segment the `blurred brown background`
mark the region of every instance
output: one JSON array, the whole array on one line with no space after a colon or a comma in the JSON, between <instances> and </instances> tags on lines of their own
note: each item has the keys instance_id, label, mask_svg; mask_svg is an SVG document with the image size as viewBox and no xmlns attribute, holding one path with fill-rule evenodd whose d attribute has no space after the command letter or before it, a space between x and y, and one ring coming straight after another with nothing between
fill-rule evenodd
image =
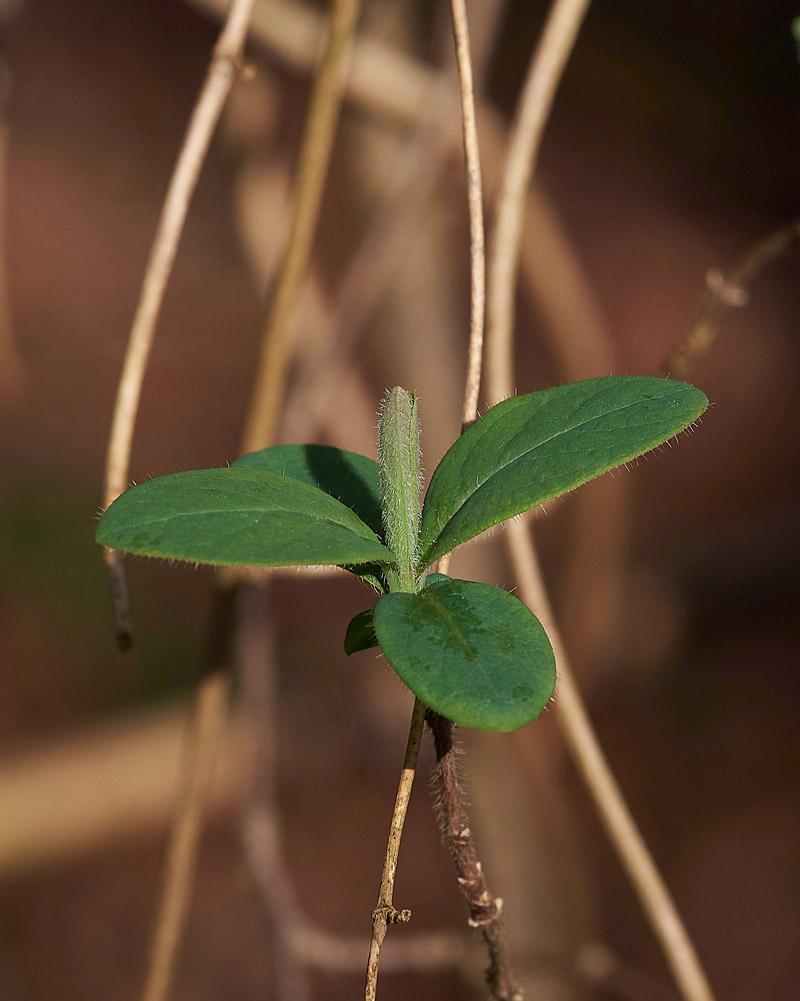
<instances>
[{"instance_id":1,"label":"blurred brown background","mask_svg":"<svg viewBox=\"0 0 800 1001\"><path fill-rule=\"evenodd\" d=\"M212 577L209 571L129 561L137 648L124 656L114 650L101 554L93 541L110 413L138 289L171 169L219 27L205 3L8 0L2 4L2 292L0 540L0 994L4 1001L136 998L180 753L181 722L195 678ZM686 373L714 403L698 432L599 489L587 539L578 540L573 497L536 522L545 562L604 745L722 999L790 1001L800 977L800 859L798 848L797 516L798 254L771 266L753 285L747 308L728 312L717 344ZM556 102L536 178L594 296L601 345L576 374L542 299L520 284L517 388L527 391L577 376L654 372L695 318L708 269L733 261L754 241L797 215L799 67L788 1L643 5L624 0L591 9ZM134 444L133 479L234 459L257 349L267 276L276 252L309 77L277 46L253 42L247 52L257 77L237 85L199 184L159 328ZM330 930L364 935L363 959L411 702L383 663L340 652L344 625L372 599L358 581L296 579L274 584L281 685L281 804L290 870L308 914ZM521 738L464 736L475 820L491 887L503 897L531 998L670 998L663 962L562 747L552 712ZM282 438L309 426L317 439L371 453L375 406L384 386L400 383L420 390L426 465L431 470L458 430L468 311L468 243L461 163L453 154L418 206L392 260L391 274L345 362L352 380L335 391L319 424L302 395L291 398ZM195 1001L272 998L271 929L242 856L239 831L240 757L233 739L224 756L174 996ZM346 102L324 207L294 384L327 348L313 318L336 294L354 252L395 180L414 127L352 100ZM463 906L439 842L423 779L417 788L400 862L397 902L414 910L414 928L463 927ZM362 30L432 71L447 39L446 9L410 0L367 0ZM511 111L545 8L515 0L503 9L487 77L487 98L505 119ZM381 998L474 998L483 992L455 974L384 975ZM453 572L511 585L496 535L461 554ZM312 975L314 998L358 997L363 973ZM484 146L488 175L498 175L500 149ZM545 245L536 268L545 290L551 282ZM568 571L576 545L591 559ZM488 4L467 4L479 24Z\"/></svg>"}]
</instances>

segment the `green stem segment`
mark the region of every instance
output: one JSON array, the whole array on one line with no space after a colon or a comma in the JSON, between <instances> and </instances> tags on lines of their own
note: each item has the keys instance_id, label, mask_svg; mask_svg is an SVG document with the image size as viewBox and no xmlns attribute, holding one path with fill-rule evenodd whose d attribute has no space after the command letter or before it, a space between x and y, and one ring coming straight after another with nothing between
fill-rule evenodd
<instances>
[{"instance_id":1,"label":"green stem segment","mask_svg":"<svg viewBox=\"0 0 800 1001\"><path fill-rule=\"evenodd\" d=\"M387 392L382 405L379 426L379 461L384 525L387 545L397 557L396 573L388 574L390 591L415 593L417 589L417 562L420 509L420 433L415 393L396 386Z\"/></svg>"}]
</instances>

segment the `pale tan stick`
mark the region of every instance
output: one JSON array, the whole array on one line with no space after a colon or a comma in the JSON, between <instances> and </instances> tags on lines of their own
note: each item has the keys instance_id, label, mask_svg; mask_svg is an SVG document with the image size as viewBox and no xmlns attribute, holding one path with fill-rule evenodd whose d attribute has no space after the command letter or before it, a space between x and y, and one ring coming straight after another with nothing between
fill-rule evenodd
<instances>
[{"instance_id":1,"label":"pale tan stick","mask_svg":"<svg viewBox=\"0 0 800 1001\"><path fill-rule=\"evenodd\" d=\"M460 87L471 239L471 307L470 342L463 412L463 426L473 422L476 416L481 372L485 293L485 263L482 188L475 113L473 77L466 12L463 0L452 0L452 13ZM402 795L403 779L397 796L377 907L373 912L373 926L367 972L365 1001L373 1001L376 994L381 947L389 924L410 919L410 912L397 912L392 903L394 879L401 834L416 766L426 707L416 698L403 775L409 775L407 792Z\"/></svg>"},{"instance_id":2,"label":"pale tan stick","mask_svg":"<svg viewBox=\"0 0 800 1001\"><path fill-rule=\"evenodd\" d=\"M481 168L477 132L472 67L467 17L464 0L451 0L452 17L461 96L462 120L470 227L470 251L471 267L470 296L470 333L466 384L461 426L465 428L476 421L481 375L486 290L485 285L486 270Z\"/></svg>"},{"instance_id":3,"label":"pale tan stick","mask_svg":"<svg viewBox=\"0 0 800 1001\"><path fill-rule=\"evenodd\" d=\"M237 72L245 41L249 19L255 0L234 0L217 44L199 97L194 109L170 183L147 266L127 346L123 368L118 387L107 450L103 504L109 506L128 485L131 448L143 381L152 346L156 325L192 195L215 128ZM126 581L118 553L107 548L106 555L117 638L121 647L128 646L132 640Z\"/></svg>"},{"instance_id":4,"label":"pale tan stick","mask_svg":"<svg viewBox=\"0 0 800 1001\"><path fill-rule=\"evenodd\" d=\"M613 843L622 860L680 988L690 1001L710 1001L712 996L699 962L668 894L600 750L577 691L539 572L532 540L523 522L511 522L506 526L505 538L525 602L546 621L556 654L559 677L559 716L569 745ZM587 4L566 2L559 17L557 7L551 15L552 34L546 29L531 67L531 77L540 72L540 78L526 86L521 102L534 104L537 113L522 108L516 116L518 136L512 136L507 178L502 187L490 258L487 376L493 402L513 392L513 291L518 257L524 200L544 122L557 83ZM551 57L544 51L548 44L556 46ZM545 80L549 71L553 80Z\"/></svg>"},{"instance_id":5,"label":"pale tan stick","mask_svg":"<svg viewBox=\"0 0 800 1001\"><path fill-rule=\"evenodd\" d=\"M222 30L173 173L146 271L129 340L117 395L107 453L104 498L106 507L123 491L127 483L132 440L143 380L159 313L192 194L215 127L235 77L245 41L254 0L235 0ZM186 764L186 776L171 837L164 881L142 1001L163 1001L167 996L189 901L200 824L205 805L218 741L224 724L229 683L227 672L216 667L201 681L195 703ZM130 644L131 630L126 581L117 553L106 550L117 640L123 648Z\"/></svg>"},{"instance_id":6,"label":"pale tan stick","mask_svg":"<svg viewBox=\"0 0 800 1001\"><path fill-rule=\"evenodd\" d=\"M193 714L175 823L171 831L163 888L143 993L141 1001L163 1001L168 997L177 955L188 910L197 852L198 832L201 825L225 720L230 683L229 673L223 669L212 672L201 684L193 709Z\"/></svg>"},{"instance_id":7,"label":"pale tan stick","mask_svg":"<svg viewBox=\"0 0 800 1001\"><path fill-rule=\"evenodd\" d=\"M429 710L425 718L433 736L436 758L436 775L441 814L440 825L444 842L455 862L459 885L468 902L471 925L479 928L487 948L489 961L485 976L492 997L498 1001L522 1001L522 990L512 971L502 915L502 900L493 897L487 886L472 835L455 761L455 750L452 739L452 722ZM452 0L452 15L459 71L471 236L471 322L467 372L462 417L462 432L476 421L481 378L485 295L485 264L482 186L476 124L468 30L464 0ZM449 553L439 563L439 572L446 572L449 566Z\"/></svg>"},{"instance_id":8,"label":"pale tan stick","mask_svg":"<svg viewBox=\"0 0 800 1001\"><path fill-rule=\"evenodd\" d=\"M556 90L590 0L556 0L532 58L514 118L506 162L490 241L487 310L487 386L490 402L496 402L513 389L511 339L514 321L514 293L520 242L525 218L524 207L544 128L549 115Z\"/></svg>"},{"instance_id":9,"label":"pale tan stick","mask_svg":"<svg viewBox=\"0 0 800 1001\"><path fill-rule=\"evenodd\" d=\"M411 916L411 911L395 909L393 901L394 885L402 833L416 771L424 723L426 707L419 699L415 699L404 761L393 812L377 904L372 915L372 931L367 971L365 1001L375 1001L381 949L389 924L407 923Z\"/></svg>"},{"instance_id":10,"label":"pale tan stick","mask_svg":"<svg viewBox=\"0 0 800 1001\"><path fill-rule=\"evenodd\" d=\"M352 66L346 86L348 95L370 111L388 119L405 123L417 119L428 95L430 86L438 76L438 72L410 56L369 37L359 37L354 46ZM301 0L263 0L255 9L252 21L251 37L260 42L287 67L304 74L314 62L324 33L325 15L317 8ZM191 6L221 17L227 0L186 0Z\"/></svg>"},{"instance_id":11,"label":"pale tan stick","mask_svg":"<svg viewBox=\"0 0 800 1001\"><path fill-rule=\"evenodd\" d=\"M609 475L569 497L570 532L554 598L560 621L570 623L570 652L577 671L601 662L618 625L624 580L624 561L629 522L631 477ZM525 226L520 249L520 282L535 302L539 315L544 318L542 337L548 339L563 382L608 375L621 370L610 330L586 272L554 206L535 184L528 191Z\"/></svg>"},{"instance_id":12,"label":"pale tan stick","mask_svg":"<svg viewBox=\"0 0 800 1001\"><path fill-rule=\"evenodd\" d=\"M521 597L545 625L556 655L558 678L556 706L560 723L574 760L592 796L597 810L660 944L677 986L687 1001L713 1001L713 996L694 949L667 889L644 842L600 747L575 683L562 638L555 621L528 526L521 520L507 523L505 531L510 556Z\"/></svg>"},{"instance_id":13,"label":"pale tan stick","mask_svg":"<svg viewBox=\"0 0 800 1001\"><path fill-rule=\"evenodd\" d=\"M254 383L251 407L244 431L242 451L246 453L266 446L273 440L287 373L287 360L291 347L292 325L303 278L306 272L341 105L347 60L360 7L360 0L335 0L331 13L329 32L312 95L297 159L298 171L293 188L293 217L288 240L280 265L264 331L263 346Z\"/></svg>"},{"instance_id":14,"label":"pale tan stick","mask_svg":"<svg viewBox=\"0 0 800 1001\"><path fill-rule=\"evenodd\" d=\"M727 308L746 305L747 301L747 285L769 264L783 256L795 245L800 243L800 221L795 221L753 244L726 275L714 268L707 277L708 294L689 332L673 350L660 369L659 374L677 379L683 378L689 363L703 356L709 349L715 338L723 314Z\"/></svg>"},{"instance_id":15,"label":"pale tan stick","mask_svg":"<svg viewBox=\"0 0 800 1001\"><path fill-rule=\"evenodd\" d=\"M278 308L273 310L265 334L265 355L272 357L273 369L268 380L257 379L243 440L245 451L270 443L274 439L276 417L284 384L283 370L288 363L288 344L276 354L271 350L275 342L286 338L286 328L291 319L297 290L315 225L321 189L326 172L337 109L343 58L354 26L357 5L349 0L339 0L333 10L330 40L314 83L309 120L301 152L300 179L295 192L295 210L287 255L291 260L287 281L279 282ZM189 897L202 820L201 770L198 766L187 770L187 795L173 831L164 892L157 922L156 938L144 1001L160 1001L165 997ZM217 711L217 726L222 728L225 712L224 702L214 697L215 674L200 683L197 696L197 713ZM213 750L210 734L206 751L211 759ZM322 96L329 87L333 92L333 99ZM272 417L264 420L265 404ZM266 393L273 394L268 401L263 397ZM198 762L204 760L198 750Z\"/></svg>"}]
</instances>

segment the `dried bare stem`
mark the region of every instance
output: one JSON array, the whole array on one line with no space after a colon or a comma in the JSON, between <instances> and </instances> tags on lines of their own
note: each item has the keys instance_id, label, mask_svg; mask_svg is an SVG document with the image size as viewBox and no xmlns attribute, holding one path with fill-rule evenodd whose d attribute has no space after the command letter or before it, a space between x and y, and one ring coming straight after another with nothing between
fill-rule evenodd
<instances>
[{"instance_id":1,"label":"dried bare stem","mask_svg":"<svg viewBox=\"0 0 800 1001\"><path fill-rule=\"evenodd\" d=\"M509 389L501 390L501 386L513 388L511 335L514 322L514 291L520 245L525 215L524 209L527 192L537 159L542 136L556 90L590 0L555 0L541 37L532 57L512 125L511 136L490 242L487 311L487 360L488 394L491 402L498 402Z\"/></svg>"},{"instance_id":2,"label":"dried bare stem","mask_svg":"<svg viewBox=\"0 0 800 1001\"><path fill-rule=\"evenodd\" d=\"M558 633L528 527L522 522L509 523L505 536L523 600L545 621L554 648L559 672L559 716L569 746L612 841L621 858L681 990L690 1001L711 1001L711 991L674 905L639 832L601 750L576 687L561 637ZM513 296L521 236L523 205L547 111L587 6L586 2L557 4L534 59L512 142L493 241L490 263L490 312L488 354L488 375L493 401L513 392ZM549 56L546 50L551 44L556 50ZM524 110L527 103L534 105L531 111ZM557 17L559 5L566 9Z\"/></svg>"},{"instance_id":3,"label":"dried bare stem","mask_svg":"<svg viewBox=\"0 0 800 1001\"><path fill-rule=\"evenodd\" d=\"M188 127L169 186L145 274L127 346L123 368L118 387L107 450L103 504L108 507L128 484L132 441L144 377L164 296L191 199L215 128L239 67L250 17L255 0L234 0L219 38L202 88ZM116 634L121 647L129 646L131 639L131 628L126 585L119 554L112 550L106 550Z\"/></svg>"},{"instance_id":4,"label":"dried bare stem","mask_svg":"<svg viewBox=\"0 0 800 1001\"><path fill-rule=\"evenodd\" d=\"M505 526L509 553L521 597L544 623L555 651L559 679L557 700L558 718L573 758L593 798L595 806L660 944L679 990L687 1001L713 1001L713 995L695 951L667 889L644 842L599 744L576 686L563 641L555 621L528 526L522 521L513 521Z\"/></svg>"},{"instance_id":5,"label":"dried bare stem","mask_svg":"<svg viewBox=\"0 0 800 1001\"><path fill-rule=\"evenodd\" d=\"M244 452L272 442L289 356L287 329L290 324L315 225L338 111L343 63L359 6L351 0L341 0L334 6L329 40L314 85L308 124L301 151L300 178L295 188L295 209L286 257L290 265L283 270L265 334L264 356L268 357L272 366L268 379L257 379L243 440ZM156 937L143 1001L161 1001L166 997L188 903L202 820L204 797L200 794L203 777L202 762L213 761L216 742L211 739L213 728L211 719L204 730L198 730L195 754L188 761L185 791L172 833L165 887L156 924ZM221 729L225 715L225 702L215 696L216 674L204 679L198 688L196 713L206 719L216 713L215 726ZM223 578L223 590L231 583ZM173 258L177 239L168 262Z\"/></svg>"},{"instance_id":6,"label":"dried bare stem","mask_svg":"<svg viewBox=\"0 0 800 1001\"><path fill-rule=\"evenodd\" d=\"M699 359L708 351L716 336L724 312L730 307L747 305L747 286L765 267L788 253L800 240L800 220L796 220L753 244L727 274L717 269L710 271L707 277L708 293L698 314L688 333L674 349L662 365L659 374L677 379L684 378L689 363Z\"/></svg>"},{"instance_id":7,"label":"dried bare stem","mask_svg":"<svg viewBox=\"0 0 800 1001\"><path fill-rule=\"evenodd\" d=\"M426 707L419 699L415 699L403 766L392 816L377 905L372 914L372 931L366 978L365 1001L374 1001L377 990L377 981L381 949L389 924L407 923L411 916L410 910L396 910L393 901L394 885L402 833L416 771L424 723Z\"/></svg>"},{"instance_id":8,"label":"dried bare stem","mask_svg":"<svg viewBox=\"0 0 800 1001\"><path fill-rule=\"evenodd\" d=\"M218 650L212 645L212 666L200 683L193 706L174 825L171 830L163 884L155 923L144 988L141 997L142 1001L165 1001L169 994L173 973L188 910L197 854L198 839L225 722L231 677L225 666L226 654L224 647ZM229 604L230 593L220 595L221 602ZM226 616L214 614L214 623L225 621Z\"/></svg>"},{"instance_id":9,"label":"dried bare stem","mask_svg":"<svg viewBox=\"0 0 800 1001\"><path fill-rule=\"evenodd\" d=\"M482 183L476 119L473 77L467 17L464 0L451 0L452 17L461 99L461 112L466 168L466 179L470 226L470 258L471 262L470 303L470 333L466 385L462 418L463 429L476 421L481 374L485 307L485 250Z\"/></svg>"},{"instance_id":10,"label":"dried bare stem","mask_svg":"<svg viewBox=\"0 0 800 1001\"><path fill-rule=\"evenodd\" d=\"M586 272L556 210L540 188L532 184L527 196L526 223L520 250L520 279L528 294L535 299L539 315L543 318L543 337L548 338L562 381L572 381L606 375L619 369L613 337ZM630 477L603 477L569 499L570 532L555 599L561 621L570 623L570 651L577 670L597 663L611 646L608 641L619 621L620 599L624 581L624 560L629 521ZM597 524L604 525L603 533L597 533ZM587 589L587 579L594 583Z\"/></svg>"},{"instance_id":11,"label":"dried bare stem","mask_svg":"<svg viewBox=\"0 0 800 1001\"><path fill-rule=\"evenodd\" d=\"M108 506L124 489L128 479L132 440L143 382L159 314L192 195L215 128L239 67L254 0L234 0L219 38L173 173L148 262L130 335L116 399L106 458L104 505ZM218 744L224 724L230 677L219 661L201 680L193 709L193 719L185 763L185 776L170 839L167 863L143 993L142 1001L162 1001L167 997L189 901L199 833ZM106 550L117 641L123 648L131 643L130 613L124 573L117 552Z\"/></svg>"},{"instance_id":12,"label":"dried bare stem","mask_svg":"<svg viewBox=\"0 0 800 1001\"><path fill-rule=\"evenodd\" d=\"M539 570L534 545L527 526L522 521L509 523L504 536L520 587L521 597L545 621L556 655L559 677L559 718L573 756L660 943L677 983L689 1001L709 1001L713 997L696 955L672 901L635 824L599 746L576 687ZM588 4L583 0L557 0L532 62L515 121L497 213L490 256L487 373L492 402L513 392L513 294L522 231L525 194L531 178L542 131L556 87Z\"/></svg>"},{"instance_id":13,"label":"dried bare stem","mask_svg":"<svg viewBox=\"0 0 800 1001\"><path fill-rule=\"evenodd\" d=\"M251 406L244 430L242 452L249 452L265 446L273 439L287 375L289 353L291 349L293 321L302 282L306 272L344 91L344 79L356 24L361 5L360 0L335 0L331 10L325 46L315 80L297 159L298 166L292 194L293 215L287 243L279 266L275 289L270 303L262 342L263 346L254 383Z\"/></svg>"}]
</instances>

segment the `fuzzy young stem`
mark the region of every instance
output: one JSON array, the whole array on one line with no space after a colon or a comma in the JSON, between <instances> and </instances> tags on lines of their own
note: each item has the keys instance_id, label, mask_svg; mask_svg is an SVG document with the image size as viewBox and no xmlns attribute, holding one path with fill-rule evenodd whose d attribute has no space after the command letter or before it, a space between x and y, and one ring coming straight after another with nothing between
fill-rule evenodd
<instances>
[{"instance_id":1,"label":"fuzzy young stem","mask_svg":"<svg viewBox=\"0 0 800 1001\"><path fill-rule=\"evenodd\" d=\"M433 738L436 757L435 773L440 815L440 824L443 840L456 865L459 886L468 903L470 925L479 929L487 947L489 962L485 974L492 998L498 1001L520 1001L524 993L511 972L505 933L501 917L502 901L493 897L488 888L474 843L459 781L456 763L456 753L452 737L452 723L429 709L425 717Z\"/></svg>"},{"instance_id":2,"label":"fuzzy young stem","mask_svg":"<svg viewBox=\"0 0 800 1001\"><path fill-rule=\"evenodd\" d=\"M388 545L397 557L396 581L390 579L390 589L413 593L417 590L416 573L419 521L420 462L419 425L415 393L396 386L387 393L382 405L379 426L379 460L384 526Z\"/></svg>"}]
</instances>

